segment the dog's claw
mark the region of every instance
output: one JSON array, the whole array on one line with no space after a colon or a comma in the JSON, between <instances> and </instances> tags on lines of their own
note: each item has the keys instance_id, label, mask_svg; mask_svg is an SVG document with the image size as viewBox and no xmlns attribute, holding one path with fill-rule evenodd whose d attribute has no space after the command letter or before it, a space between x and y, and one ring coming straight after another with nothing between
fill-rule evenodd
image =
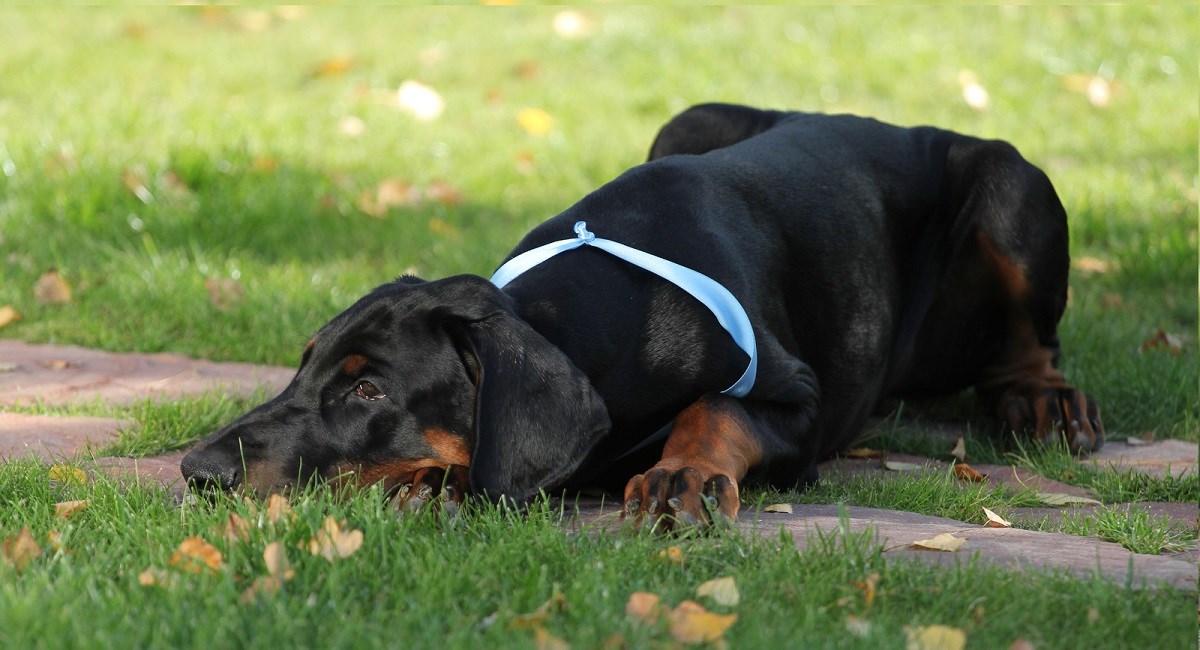
<instances>
[{"instance_id":1,"label":"dog's claw","mask_svg":"<svg viewBox=\"0 0 1200 650\"><path fill-rule=\"evenodd\" d=\"M726 475L718 474L707 478L695 468L685 467L678 470L654 468L644 474L633 477L626 486L622 517L635 517L638 525L656 530L666 531L694 528L702 529L725 522L736 515L738 508L737 483Z\"/></svg>"}]
</instances>

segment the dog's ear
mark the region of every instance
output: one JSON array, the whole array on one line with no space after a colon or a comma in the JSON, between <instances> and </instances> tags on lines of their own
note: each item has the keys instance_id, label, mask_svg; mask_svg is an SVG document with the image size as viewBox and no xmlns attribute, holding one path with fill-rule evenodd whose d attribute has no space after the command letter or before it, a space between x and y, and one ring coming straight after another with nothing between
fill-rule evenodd
<instances>
[{"instance_id":1,"label":"dog's ear","mask_svg":"<svg viewBox=\"0 0 1200 650\"><path fill-rule=\"evenodd\" d=\"M505 296L488 282L485 287L473 282L474 287L460 285L448 307L448 317L458 322L453 325L469 346L468 351L478 365L475 411L475 431L469 471L472 491L494 500L504 497L522 504L537 494L539 489L557 487L570 477L611 427L606 407L586 376L557 348L514 313Z\"/></svg>"}]
</instances>

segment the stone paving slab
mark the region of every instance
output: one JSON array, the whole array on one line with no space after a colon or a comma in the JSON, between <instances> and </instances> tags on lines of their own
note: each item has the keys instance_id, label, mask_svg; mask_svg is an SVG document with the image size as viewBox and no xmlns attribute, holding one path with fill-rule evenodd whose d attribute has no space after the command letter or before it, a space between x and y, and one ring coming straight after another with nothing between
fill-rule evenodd
<instances>
[{"instance_id":1,"label":"stone paving slab","mask_svg":"<svg viewBox=\"0 0 1200 650\"><path fill-rule=\"evenodd\" d=\"M912 559L939 565L954 565L966 562L976 556L984 562L1016 570L1063 570L1076 575L1102 575L1118 583L1144 587L1167 585L1189 590L1197 589L1197 565L1187 558L1132 553L1118 544L1063 533L1031 531L1013 528L990 528L949 519L906 512L847 506L848 526L853 534L869 530L883 546L885 557ZM757 513L746 508L739 513L738 524L742 529L777 538L781 529L790 532L798 549L803 551L811 545L816 533L837 534L842 530L839 509L836 505L794 505L794 513ZM576 508L575 525L596 525L607 528L619 525L615 504L602 507L599 499L580 500ZM932 538L941 533L951 533L967 542L955 553L910 549L911 542Z\"/></svg>"},{"instance_id":2,"label":"stone paving slab","mask_svg":"<svg viewBox=\"0 0 1200 650\"><path fill-rule=\"evenodd\" d=\"M269 394L275 394L287 385L295 371L291 368L240 363L222 363L193 359L175 354L114 353L72 346L38 345L11 340L0 340L0 405L25 405L39 403L54 405L95 400L116 404L126 404L145 399L171 399L220 389L240 395L249 395L264 387Z\"/></svg>"},{"instance_id":3,"label":"stone paving slab","mask_svg":"<svg viewBox=\"0 0 1200 650\"><path fill-rule=\"evenodd\" d=\"M95 417L69 417L0 413L0 460L33 456L48 462L73 458L89 444L93 446L103 445L115 439L120 430L136 425L135 421L130 420Z\"/></svg>"},{"instance_id":4,"label":"stone paving slab","mask_svg":"<svg viewBox=\"0 0 1200 650\"><path fill-rule=\"evenodd\" d=\"M1180 477L1190 472L1196 473L1200 448L1197 444L1179 440L1168 439L1135 446L1121 440L1108 440L1100 451L1090 455L1088 461L1101 468L1110 468L1119 470L1130 469L1158 476L1170 475Z\"/></svg>"}]
</instances>

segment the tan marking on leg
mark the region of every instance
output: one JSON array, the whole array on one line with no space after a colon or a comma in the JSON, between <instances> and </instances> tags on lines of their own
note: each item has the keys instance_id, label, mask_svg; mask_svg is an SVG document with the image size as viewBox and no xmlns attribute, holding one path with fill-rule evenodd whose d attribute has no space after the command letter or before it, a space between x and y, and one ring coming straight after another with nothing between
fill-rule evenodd
<instances>
[{"instance_id":1,"label":"tan marking on leg","mask_svg":"<svg viewBox=\"0 0 1200 650\"><path fill-rule=\"evenodd\" d=\"M434 427L423 430L423 436L434 452L437 458L451 465L470 466L470 450L464 439L439 428Z\"/></svg>"},{"instance_id":2,"label":"tan marking on leg","mask_svg":"<svg viewBox=\"0 0 1200 650\"><path fill-rule=\"evenodd\" d=\"M344 374L352 376L356 375L361 372L363 368L367 365L368 359L364 355L358 354L352 354L347 356L342 365L342 370Z\"/></svg>"},{"instance_id":3,"label":"tan marking on leg","mask_svg":"<svg viewBox=\"0 0 1200 650\"><path fill-rule=\"evenodd\" d=\"M700 471L706 480L715 475L722 474L740 482L750 468L762 459L762 450L748 424L742 420L732 408L722 406L721 401L733 398L719 397L706 397L693 404L678 415L665 445L662 458L654 467L675 471L685 467L693 467Z\"/></svg>"}]
</instances>

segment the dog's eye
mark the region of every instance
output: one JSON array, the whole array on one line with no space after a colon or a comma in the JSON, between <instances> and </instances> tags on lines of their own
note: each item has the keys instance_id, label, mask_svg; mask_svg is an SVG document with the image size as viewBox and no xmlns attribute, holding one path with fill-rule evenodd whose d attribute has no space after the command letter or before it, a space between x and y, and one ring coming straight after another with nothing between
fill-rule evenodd
<instances>
[{"instance_id":1,"label":"dog's eye","mask_svg":"<svg viewBox=\"0 0 1200 650\"><path fill-rule=\"evenodd\" d=\"M357 384L354 392L357 397L367 400L377 400L385 397L385 394L369 381L362 381Z\"/></svg>"}]
</instances>

